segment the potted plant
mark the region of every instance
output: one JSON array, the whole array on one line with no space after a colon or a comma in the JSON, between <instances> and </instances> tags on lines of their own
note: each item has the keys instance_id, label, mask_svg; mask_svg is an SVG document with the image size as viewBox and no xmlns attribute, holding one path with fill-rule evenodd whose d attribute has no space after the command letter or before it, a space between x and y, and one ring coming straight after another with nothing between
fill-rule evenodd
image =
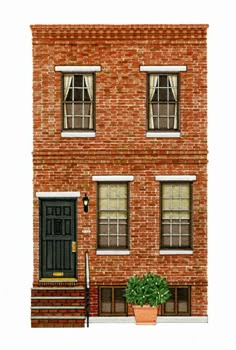
<instances>
[{"instance_id":1,"label":"potted plant","mask_svg":"<svg viewBox=\"0 0 236 350\"><path fill-rule=\"evenodd\" d=\"M158 310L159 305L167 302L171 295L166 279L154 274L149 272L141 277L135 275L128 279L125 294L127 303L131 303L135 314L136 324L155 324L157 316Z\"/></svg>"}]
</instances>

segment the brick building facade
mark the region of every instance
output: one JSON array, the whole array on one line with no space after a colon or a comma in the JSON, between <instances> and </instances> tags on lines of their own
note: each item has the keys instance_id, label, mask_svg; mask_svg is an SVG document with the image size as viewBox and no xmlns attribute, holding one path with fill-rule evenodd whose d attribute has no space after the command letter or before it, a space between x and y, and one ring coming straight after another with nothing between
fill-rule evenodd
<instances>
[{"instance_id":1,"label":"brick building facade","mask_svg":"<svg viewBox=\"0 0 236 350\"><path fill-rule=\"evenodd\" d=\"M33 117L34 219L33 230L34 252L34 267L32 297L32 327L82 326L84 321L85 276L89 269L90 293L90 311L91 321L100 319L132 316L132 309L124 301L123 290L128 278L134 274L140 275L150 271L167 278L173 297L161 311L160 320L207 320L207 52L206 45L207 25L32 25L33 47ZM84 210L83 200L89 198L88 212Z\"/></svg>"}]
</instances>

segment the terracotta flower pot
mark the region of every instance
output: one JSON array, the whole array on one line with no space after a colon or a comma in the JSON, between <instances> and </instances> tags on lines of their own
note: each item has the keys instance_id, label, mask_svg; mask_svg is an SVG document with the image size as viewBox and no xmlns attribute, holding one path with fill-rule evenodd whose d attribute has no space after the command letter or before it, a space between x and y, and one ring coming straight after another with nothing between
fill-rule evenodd
<instances>
[{"instance_id":1,"label":"terracotta flower pot","mask_svg":"<svg viewBox=\"0 0 236 350\"><path fill-rule=\"evenodd\" d=\"M156 324L156 320L158 311L158 307L152 307L148 305L141 306L137 305L133 305L133 308L135 316L136 324L141 325L152 325Z\"/></svg>"}]
</instances>

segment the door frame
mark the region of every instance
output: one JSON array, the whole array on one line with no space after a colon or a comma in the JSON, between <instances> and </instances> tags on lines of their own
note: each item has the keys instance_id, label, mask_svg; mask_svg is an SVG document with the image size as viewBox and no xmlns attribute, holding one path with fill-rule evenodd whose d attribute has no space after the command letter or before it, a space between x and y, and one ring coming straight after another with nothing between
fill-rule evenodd
<instances>
[{"instance_id":1,"label":"door frame","mask_svg":"<svg viewBox=\"0 0 236 350\"><path fill-rule=\"evenodd\" d=\"M52 201L56 200L61 201L65 201L69 200L74 202L74 210L75 208L74 217L74 233L76 244L77 245L78 238L77 235L77 212L78 208L77 203L77 198L81 196L79 192L36 192L36 195L39 199L39 231L38 235L39 239L39 269L38 267L39 275L39 281L46 282L46 281L50 282L57 281L77 281L77 273L78 251L78 246L75 253L74 272L74 277L63 277L65 276L59 277L43 277L42 272L43 274L42 267L42 219L43 221L42 212L42 205L43 201Z\"/></svg>"}]
</instances>

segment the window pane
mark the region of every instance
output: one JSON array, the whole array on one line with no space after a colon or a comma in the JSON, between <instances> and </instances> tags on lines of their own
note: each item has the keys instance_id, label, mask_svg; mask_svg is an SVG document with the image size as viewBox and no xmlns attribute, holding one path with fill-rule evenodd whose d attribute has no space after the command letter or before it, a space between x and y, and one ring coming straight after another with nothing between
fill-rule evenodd
<instances>
[{"instance_id":1,"label":"window pane","mask_svg":"<svg viewBox=\"0 0 236 350\"><path fill-rule=\"evenodd\" d=\"M75 75L74 78L74 86L77 87L82 87L83 85L83 75Z\"/></svg>"},{"instance_id":2,"label":"window pane","mask_svg":"<svg viewBox=\"0 0 236 350\"><path fill-rule=\"evenodd\" d=\"M126 304L125 293L125 289L123 288L115 288L114 292L115 304L115 313L125 313L126 311Z\"/></svg>"},{"instance_id":3,"label":"window pane","mask_svg":"<svg viewBox=\"0 0 236 350\"><path fill-rule=\"evenodd\" d=\"M188 210L189 210L189 206L190 202L189 204L189 199L182 199L181 202L181 209Z\"/></svg>"},{"instance_id":4,"label":"window pane","mask_svg":"<svg viewBox=\"0 0 236 350\"><path fill-rule=\"evenodd\" d=\"M73 101L73 89L69 88L66 93L65 98L65 100L71 102L69 101Z\"/></svg>"},{"instance_id":5,"label":"window pane","mask_svg":"<svg viewBox=\"0 0 236 350\"><path fill-rule=\"evenodd\" d=\"M170 198L171 194L171 186L167 184L163 183L162 186L162 197L165 198Z\"/></svg>"},{"instance_id":6,"label":"window pane","mask_svg":"<svg viewBox=\"0 0 236 350\"><path fill-rule=\"evenodd\" d=\"M79 103L76 103L73 105L74 109L74 115L77 116L83 116L83 104Z\"/></svg>"},{"instance_id":7,"label":"window pane","mask_svg":"<svg viewBox=\"0 0 236 350\"><path fill-rule=\"evenodd\" d=\"M119 220L119 234L122 235L126 235L127 231L127 222L124 220Z\"/></svg>"},{"instance_id":8,"label":"window pane","mask_svg":"<svg viewBox=\"0 0 236 350\"><path fill-rule=\"evenodd\" d=\"M166 104L159 104L159 115L162 116L167 116L168 114L168 105Z\"/></svg>"},{"instance_id":9,"label":"window pane","mask_svg":"<svg viewBox=\"0 0 236 350\"><path fill-rule=\"evenodd\" d=\"M118 209L117 206L117 199L110 199L109 202L109 208L110 210L114 210Z\"/></svg>"},{"instance_id":10,"label":"window pane","mask_svg":"<svg viewBox=\"0 0 236 350\"><path fill-rule=\"evenodd\" d=\"M127 184L119 184L117 190L117 194L119 198L121 198L126 199L127 197Z\"/></svg>"},{"instance_id":11,"label":"window pane","mask_svg":"<svg viewBox=\"0 0 236 350\"><path fill-rule=\"evenodd\" d=\"M167 304L164 304L164 313L170 313L174 314L175 312L175 290L174 288L170 288L171 295L170 299L165 303Z\"/></svg>"},{"instance_id":12,"label":"window pane","mask_svg":"<svg viewBox=\"0 0 236 350\"><path fill-rule=\"evenodd\" d=\"M126 248L128 246L127 237L128 236L119 236L119 247L122 248Z\"/></svg>"},{"instance_id":13,"label":"window pane","mask_svg":"<svg viewBox=\"0 0 236 350\"><path fill-rule=\"evenodd\" d=\"M110 199L115 198L117 198L117 185L115 184L111 185L109 185L109 197Z\"/></svg>"},{"instance_id":14,"label":"window pane","mask_svg":"<svg viewBox=\"0 0 236 350\"><path fill-rule=\"evenodd\" d=\"M99 238L98 243L100 248L104 248L108 247L108 236L106 236L100 235Z\"/></svg>"},{"instance_id":15,"label":"window pane","mask_svg":"<svg viewBox=\"0 0 236 350\"><path fill-rule=\"evenodd\" d=\"M170 224L166 224L168 223L162 225L162 231L163 235L169 234L170 232Z\"/></svg>"},{"instance_id":16,"label":"window pane","mask_svg":"<svg viewBox=\"0 0 236 350\"><path fill-rule=\"evenodd\" d=\"M108 225L106 220L101 220L100 223L99 228L101 235L107 235L108 233Z\"/></svg>"},{"instance_id":17,"label":"window pane","mask_svg":"<svg viewBox=\"0 0 236 350\"><path fill-rule=\"evenodd\" d=\"M72 108L73 108L71 103L66 103L65 106L65 112L67 116L72 115Z\"/></svg>"},{"instance_id":18,"label":"window pane","mask_svg":"<svg viewBox=\"0 0 236 350\"><path fill-rule=\"evenodd\" d=\"M181 187L181 192L182 198L190 198L190 186L187 182L186 184L182 184Z\"/></svg>"},{"instance_id":19,"label":"window pane","mask_svg":"<svg viewBox=\"0 0 236 350\"><path fill-rule=\"evenodd\" d=\"M163 210L170 210L171 208L171 200L167 199L163 199L162 204Z\"/></svg>"},{"instance_id":20,"label":"window pane","mask_svg":"<svg viewBox=\"0 0 236 350\"><path fill-rule=\"evenodd\" d=\"M176 184L170 185L171 187L172 194L172 198L179 198L180 196L180 185Z\"/></svg>"},{"instance_id":21,"label":"window pane","mask_svg":"<svg viewBox=\"0 0 236 350\"><path fill-rule=\"evenodd\" d=\"M110 288L102 288L101 291L101 312L104 313L112 313L112 289Z\"/></svg>"},{"instance_id":22,"label":"window pane","mask_svg":"<svg viewBox=\"0 0 236 350\"><path fill-rule=\"evenodd\" d=\"M118 226L117 228L117 222L113 220L111 222L110 220L110 225L109 226L110 230L110 234L112 235L116 235L117 234L117 230Z\"/></svg>"},{"instance_id":23,"label":"window pane","mask_svg":"<svg viewBox=\"0 0 236 350\"><path fill-rule=\"evenodd\" d=\"M100 184L99 187L99 198L108 198L108 185Z\"/></svg>"},{"instance_id":24,"label":"window pane","mask_svg":"<svg viewBox=\"0 0 236 350\"><path fill-rule=\"evenodd\" d=\"M188 236L181 236L181 246L184 247L189 247L190 245L190 237Z\"/></svg>"},{"instance_id":25,"label":"window pane","mask_svg":"<svg viewBox=\"0 0 236 350\"><path fill-rule=\"evenodd\" d=\"M72 117L67 117L66 120L66 124L68 124L64 127L70 129L72 128Z\"/></svg>"},{"instance_id":26,"label":"window pane","mask_svg":"<svg viewBox=\"0 0 236 350\"><path fill-rule=\"evenodd\" d=\"M99 198L99 208L102 210L107 210L108 208L108 200L107 199Z\"/></svg>"},{"instance_id":27,"label":"window pane","mask_svg":"<svg viewBox=\"0 0 236 350\"><path fill-rule=\"evenodd\" d=\"M170 103L169 106L169 115L175 116L176 114L176 104L174 103Z\"/></svg>"},{"instance_id":28,"label":"window pane","mask_svg":"<svg viewBox=\"0 0 236 350\"><path fill-rule=\"evenodd\" d=\"M162 129L167 129L167 118L165 117L159 117L159 128ZM156 125L157 125L158 127L157 120L155 124Z\"/></svg>"},{"instance_id":29,"label":"window pane","mask_svg":"<svg viewBox=\"0 0 236 350\"><path fill-rule=\"evenodd\" d=\"M167 87L167 76L165 75L159 75L159 87Z\"/></svg>"},{"instance_id":30,"label":"window pane","mask_svg":"<svg viewBox=\"0 0 236 350\"><path fill-rule=\"evenodd\" d=\"M188 289L186 288L178 288L177 290L178 308L178 313L188 313Z\"/></svg>"},{"instance_id":31,"label":"window pane","mask_svg":"<svg viewBox=\"0 0 236 350\"><path fill-rule=\"evenodd\" d=\"M83 126L83 119L80 117L74 117L74 127L77 128L82 128Z\"/></svg>"},{"instance_id":32,"label":"window pane","mask_svg":"<svg viewBox=\"0 0 236 350\"><path fill-rule=\"evenodd\" d=\"M170 247L170 236L162 236L162 247Z\"/></svg>"},{"instance_id":33,"label":"window pane","mask_svg":"<svg viewBox=\"0 0 236 350\"><path fill-rule=\"evenodd\" d=\"M74 101L83 101L83 90L81 89L75 88L74 91Z\"/></svg>"}]
</instances>

